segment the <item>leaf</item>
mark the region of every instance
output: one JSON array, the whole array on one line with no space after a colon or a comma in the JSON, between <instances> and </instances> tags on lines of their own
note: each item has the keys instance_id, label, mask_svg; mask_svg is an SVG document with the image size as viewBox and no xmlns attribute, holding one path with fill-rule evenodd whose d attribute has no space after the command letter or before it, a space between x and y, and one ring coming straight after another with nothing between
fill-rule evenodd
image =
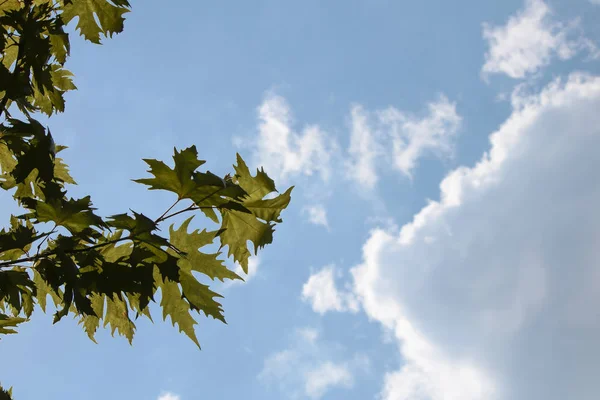
<instances>
[{"instance_id":1,"label":"leaf","mask_svg":"<svg viewBox=\"0 0 600 400\"><path fill-rule=\"evenodd\" d=\"M233 255L235 261L239 263L246 274L248 273L248 259L251 254L247 247L247 241L250 240L254 244L255 255L259 249L272 242L274 229L272 224L265 223L256 219L256 217L252 214L243 213L238 211L229 211L227 210L223 212L223 225L224 231L220 234L221 246L229 246L228 256Z\"/></svg>"},{"instance_id":2,"label":"leaf","mask_svg":"<svg viewBox=\"0 0 600 400\"><path fill-rule=\"evenodd\" d=\"M10 230L6 231L3 229L0 233L0 260L16 260L26 252L30 248L32 243L36 240L36 233L34 228L20 225Z\"/></svg>"},{"instance_id":3,"label":"leaf","mask_svg":"<svg viewBox=\"0 0 600 400\"><path fill-rule=\"evenodd\" d=\"M10 388L7 390L5 390L0 384L0 400L12 400L12 388Z\"/></svg>"},{"instance_id":4,"label":"leaf","mask_svg":"<svg viewBox=\"0 0 600 400\"><path fill-rule=\"evenodd\" d=\"M235 177L238 183L247 194L246 201L260 200L261 199L268 194L276 191L274 182L262 169L257 171L256 176L252 176L247 166L239 154L237 154L237 166L233 165L236 172Z\"/></svg>"},{"instance_id":5,"label":"leaf","mask_svg":"<svg viewBox=\"0 0 600 400\"><path fill-rule=\"evenodd\" d=\"M112 299L107 297L106 300L106 314L104 318L104 326L110 324L111 328L111 333L114 337L115 330L121 335L126 337L131 345L135 330L135 325L128 315L128 308L126 302L115 295Z\"/></svg>"},{"instance_id":6,"label":"leaf","mask_svg":"<svg viewBox=\"0 0 600 400\"><path fill-rule=\"evenodd\" d=\"M54 175L56 179L62 182L71 184L76 185L76 183L72 177L70 176L68 167L61 158L57 157L54 161Z\"/></svg>"},{"instance_id":7,"label":"leaf","mask_svg":"<svg viewBox=\"0 0 600 400\"><path fill-rule=\"evenodd\" d=\"M214 300L215 297L223 297L215 292L211 291L207 285L204 285L197 281L195 277L191 273L184 270L180 270L180 280L184 297L188 300L192 309L204 312L205 316L210 316L223 322L226 323L221 304Z\"/></svg>"},{"instance_id":8,"label":"leaf","mask_svg":"<svg viewBox=\"0 0 600 400\"><path fill-rule=\"evenodd\" d=\"M76 27L85 39L95 43L100 43L100 33L107 37L111 37L113 33L118 33L122 32L124 25L124 19L123 15L129 11L130 4L126 0L113 1L113 4L105 0L77 0L68 2L63 0L64 6L62 16L63 21L67 24L76 17L78 17L78 22ZM96 22L96 16L99 23Z\"/></svg>"},{"instance_id":9,"label":"leaf","mask_svg":"<svg viewBox=\"0 0 600 400\"><path fill-rule=\"evenodd\" d=\"M35 216L39 222L53 222L58 226L62 226L66 228L72 233L80 233L91 226L104 227L106 226L105 222L98 216L93 213L94 208L91 207L90 195L77 200L73 199L67 200L52 200L48 202L41 202L39 201L35 203Z\"/></svg>"},{"instance_id":10,"label":"leaf","mask_svg":"<svg viewBox=\"0 0 600 400\"><path fill-rule=\"evenodd\" d=\"M90 339L95 343L97 343L95 339L95 334L100 324L100 320L104 315L104 310L105 296L95 294L91 299L91 304L94 311L96 315L83 315L80 321L80 324L83 324L84 329Z\"/></svg>"},{"instance_id":11,"label":"leaf","mask_svg":"<svg viewBox=\"0 0 600 400\"><path fill-rule=\"evenodd\" d=\"M230 270L224 265L223 261L218 259L220 253L210 254L202 253L199 249L213 242L216 232L209 232L205 230L201 232L197 229L188 233L187 230L190 223L193 218L193 216L182 223L178 230L174 230L174 224L170 228L170 240L172 244L180 250L185 253L179 261L178 265L183 269L189 272L196 271L204 274L213 279L218 279L222 281L225 279L242 279L236 273Z\"/></svg>"},{"instance_id":12,"label":"leaf","mask_svg":"<svg viewBox=\"0 0 600 400\"><path fill-rule=\"evenodd\" d=\"M10 317L4 314L0 314L0 334L13 334L17 333L15 329L18 324L28 321L26 318L14 317Z\"/></svg>"},{"instance_id":13,"label":"leaf","mask_svg":"<svg viewBox=\"0 0 600 400\"><path fill-rule=\"evenodd\" d=\"M46 312L46 304L47 296L50 295L53 301L55 306L58 306L61 302L59 295L49 287L40 274L35 268L33 282L36 288L36 296L38 303L42 309L43 312Z\"/></svg>"},{"instance_id":14,"label":"leaf","mask_svg":"<svg viewBox=\"0 0 600 400\"><path fill-rule=\"evenodd\" d=\"M257 217L265 221L271 222L269 221L281 222L280 217L281 211L287 207L291 199L291 193L294 187L291 187L284 193L272 199L260 200L261 199L244 201L243 206L252 212Z\"/></svg>"},{"instance_id":15,"label":"leaf","mask_svg":"<svg viewBox=\"0 0 600 400\"><path fill-rule=\"evenodd\" d=\"M198 167L205 163L198 159L196 147L192 146L180 152L175 149L173 157L175 164L173 169L169 167L161 161L150 159L143 159L150 167L149 173L153 174L154 178L137 179L133 181L150 186L149 190L165 190L173 192L177 194L179 199L187 198L196 188L197 184L193 181L193 174Z\"/></svg>"},{"instance_id":16,"label":"leaf","mask_svg":"<svg viewBox=\"0 0 600 400\"><path fill-rule=\"evenodd\" d=\"M52 52L58 62L62 65L66 62L66 60L70 53L70 44L68 34L61 32L56 33L49 35Z\"/></svg>"},{"instance_id":17,"label":"leaf","mask_svg":"<svg viewBox=\"0 0 600 400\"><path fill-rule=\"evenodd\" d=\"M158 275L156 279L161 290L161 301L160 305L163 310L163 318L165 321L167 317L170 316L173 326L178 325L180 332L184 332L200 349L200 345L195 333L194 326L197 322L192 317L189 312L190 306L183 298L178 284L168 280L164 280Z\"/></svg>"}]
</instances>

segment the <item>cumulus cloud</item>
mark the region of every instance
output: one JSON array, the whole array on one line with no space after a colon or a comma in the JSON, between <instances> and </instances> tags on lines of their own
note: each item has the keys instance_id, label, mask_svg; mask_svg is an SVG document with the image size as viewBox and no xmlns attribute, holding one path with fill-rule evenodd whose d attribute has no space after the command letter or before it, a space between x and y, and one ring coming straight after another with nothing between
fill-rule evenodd
<instances>
[{"instance_id":1,"label":"cumulus cloud","mask_svg":"<svg viewBox=\"0 0 600 400\"><path fill-rule=\"evenodd\" d=\"M315 225L319 225L329 229L329 224L328 222L326 210L323 205L319 204L304 207L303 211L307 216L309 222Z\"/></svg>"},{"instance_id":2,"label":"cumulus cloud","mask_svg":"<svg viewBox=\"0 0 600 400\"><path fill-rule=\"evenodd\" d=\"M291 110L286 100L282 97L273 93L268 93L258 109L260 121L258 143L256 149L256 162L282 181L293 176L311 176L316 174L320 175L322 179L327 180L330 175L330 159L335 146L318 125L307 125L300 133L295 132L292 127L293 122Z\"/></svg>"},{"instance_id":3,"label":"cumulus cloud","mask_svg":"<svg viewBox=\"0 0 600 400\"><path fill-rule=\"evenodd\" d=\"M332 264L323 268L310 276L307 282L303 285L302 294L302 299L306 302L310 303L314 311L320 314L324 314L329 311L346 311L357 312L359 308L357 300L351 291L339 290L336 285L335 279L336 269Z\"/></svg>"},{"instance_id":4,"label":"cumulus cloud","mask_svg":"<svg viewBox=\"0 0 600 400\"><path fill-rule=\"evenodd\" d=\"M343 388L348 389L353 387L356 373L363 371L368 367L368 359L363 355L357 353L352 358L342 358L336 351L336 344L324 342L320 340L318 331L312 328L297 329L293 342L289 348L273 353L265 359L263 368L258 379L267 384L277 384L280 390L289 398L304 398L319 399L334 388Z\"/></svg>"},{"instance_id":5,"label":"cumulus cloud","mask_svg":"<svg viewBox=\"0 0 600 400\"><path fill-rule=\"evenodd\" d=\"M465 400L596 399L600 390L597 372L600 368L600 310L600 270L598 266L600 235L600 186L598 182L600 134L600 78L574 74L565 82L554 82L539 93L515 102L512 114L502 126L490 136L491 148L475 166L458 168L450 173L440 184L440 200L431 202L398 231L374 229L363 249L363 262L352 270L355 290L366 313L393 334L404 361L399 369L386 374L382 395L383 400Z\"/></svg>"},{"instance_id":6,"label":"cumulus cloud","mask_svg":"<svg viewBox=\"0 0 600 400\"><path fill-rule=\"evenodd\" d=\"M584 49L597 53L595 46L587 39L582 36L578 20L572 21L566 24L553 20L550 7L542 0L526 0L525 8L510 18L504 26L493 26L484 22L483 29L483 38L488 41L489 50L485 56L485 62L482 69L483 76L486 77L490 74L503 73L512 78L522 78L549 64L554 57L564 60L570 59Z\"/></svg>"},{"instance_id":7,"label":"cumulus cloud","mask_svg":"<svg viewBox=\"0 0 600 400\"><path fill-rule=\"evenodd\" d=\"M433 154L439 157L445 157L452 155L454 138L460 126L461 118L457 112L455 103L449 101L445 96L441 95L437 100L430 102L427 106L427 114L422 116L416 116L393 107L370 112L359 106L353 106L351 114L351 135L350 146L348 150L349 158L347 171L347 176L360 184L367 189L373 189L379 179L377 169L386 167L391 162L396 169L406 176L411 177L421 158L427 154Z\"/></svg>"},{"instance_id":8,"label":"cumulus cloud","mask_svg":"<svg viewBox=\"0 0 600 400\"><path fill-rule=\"evenodd\" d=\"M169 392L164 392L156 399L159 400L180 400L180 398L179 396Z\"/></svg>"}]
</instances>

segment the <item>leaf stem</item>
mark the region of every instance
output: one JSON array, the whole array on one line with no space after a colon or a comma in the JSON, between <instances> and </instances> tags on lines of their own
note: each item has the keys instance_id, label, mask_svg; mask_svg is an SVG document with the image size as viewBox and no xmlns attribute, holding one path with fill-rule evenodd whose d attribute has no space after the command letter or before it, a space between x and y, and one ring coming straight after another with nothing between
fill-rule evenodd
<instances>
[{"instance_id":1,"label":"leaf stem","mask_svg":"<svg viewBox=\"0 0 600 400\"><path fill-rule=\"evenodd\" d=\"M36 257L39 256L40 250L41 250L41 246L45 243L52 233L53 234L55 231L57 226L56 222L50 232L44 234L44 239L38 244L36 253Z\"/></svg>"},{"instance_id":2,"label":"leaf stem","mask_svg":"<svg viewBox=\"0 0 600 400\"><path fill-rule=\"evenodd\" d=\"M169 215L163 217L162 220L163 221L175 216L181 214L185 212L192 211L198 209L194 204L193 204L188 207L184 209L180 210Z\"/></svg>"},{"instance_id":3,"label":"leaf stem","mask_svg":"<svg viewBox=\"0 0 600 400\"><path fill-rule=\"evenodd\" d=\"M179 199L173 203L161 216L154 221L155 224L157 224L167 218L164 217L179 203L181 199Z\"/></svg>"}]
</instances>

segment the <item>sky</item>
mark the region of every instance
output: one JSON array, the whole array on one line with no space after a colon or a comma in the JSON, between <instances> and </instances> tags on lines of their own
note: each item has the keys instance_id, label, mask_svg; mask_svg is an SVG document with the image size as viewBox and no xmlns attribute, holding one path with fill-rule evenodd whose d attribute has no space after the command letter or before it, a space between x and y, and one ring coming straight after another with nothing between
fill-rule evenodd
<instances>
[{"instance_id":1,"label":"sky","mask_svg":"<svg viewBox=\"0 0 600 400\"><path fill-rule=\"evenodd\" d=\"M600 2L594 0L412 1L367 0L218 2L181 1L167 7L163 0L134 1L123 33L97 47L74 37L69 67L75 74L78 91L68 94L66 111L47 122L57 142L69 146L63 156L79 185L69 189L73 196L90 195L102 216L130 209L158 216L173 200L130 181L146 175L142 158L168 159L174 150L195 144L212 172L228 174L238 152L254 167L264 166L281 191L294 184L293 197L271 244L252 260L246 283L214 284L223 294L227 324L200 318L197 332L202 351L167 321L140 321L133 345L102 330L93 344L74 320L66 319L52 326L50 315L37 314L14 335L0 341L0 376L4 385L14 386L15 399L152 400L238 399L519 400L597 399L600 393L600 269L598 265L600 242L600 190L596 172L600 167ZM11 198L0 192L0 206L9 211Z\"/></svg>"}]
</instances>

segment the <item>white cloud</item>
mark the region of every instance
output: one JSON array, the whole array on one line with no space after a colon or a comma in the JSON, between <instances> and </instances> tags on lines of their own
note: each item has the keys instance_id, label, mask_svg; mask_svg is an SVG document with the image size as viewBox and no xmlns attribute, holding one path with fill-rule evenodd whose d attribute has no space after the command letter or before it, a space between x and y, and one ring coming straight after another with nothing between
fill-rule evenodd
<instances>
[{"instance_id":1,"label":"white cloud","mask_svg":"<svg viewBox=\"0 0 600 400\"><path fill-rule=\"evenodd\" d=\"M483 26L483 37L488 41L489 49L485 57L485 63L482 69L484 77L496 73L503 73L512 78L522 78L549 64L554 57L564 60L570 59L582 50L586 49L595 53L597 51L592 43L581 35L579 22L575 20L565 24L552 20L550 7L542 0L526 0L525 8L509 18L505 26L492 26L486 23Z\"/></svg>"},{"instance_id":2,"label":"white cloud","mask_svg":"<svg viewBox=\"0 0 600 400\"><path fill-rule=\"evenodd\" d=\"M244 279L244 281L238 280L229 280L225 281L223 285L225 288L243 283L247 283L255 277L258 271L258 268L260 264L260 258L257 256L251 256L248 260L248 273L246 274L239 263L235 263L235 267L234 272L236 273Z\"/></svg>"},{"instance_id":3,"label":"white cloud","mask_svg":"<svg viewBox=\"0 0 600 400\"><path fill-rule=\"evenodd\" d=\"M326 210L323 205L319 204L314 204L316 205L308 206L304 207L303 211L307 214L308 220L311 223L315 225L319 225L329 229L329 224L328 222Z\"/></svg>"},{"instance_id":4,"label":"white cloud","mask_svg":"<svg viewBox=\"0 0 600 400\"><path fill-rule=\"evenodd\" d=\"M271 174L282 180L295 176L303 175L310 176L318 173L325 181L330 177L330 157L335 148L333 143L317 125L306 126L301 133L294 132L292 128L292 114L285 98L269 92L258 109L260 122L258 142L255 155L257 163L266 169Z\"/></svg>"},{"instance_id":5,"label":"white cloud","mask_svg":"<svg viewBox=\"0 0 600 400\"><path fill-rule=\"evenodd\" d=\"M461 119L456 110L456 104L449 101L445 96L441 95L436 101L430 102L427 106L428 113L423 116L416 116L392 107L370 113L359 106L354 106L351 113L352 117L351 139L349 150L349 159L347 167L347 176L360 184L366 189L371 189L375 187L378 180L377 168L386 168L391 162L395 168L406 176L411 177L414 170L418 165L419 160L426 154L433 154L439 157L446 157L453 154L453 140L460 126Z\"/></svg>"},{"instance_id":6,"label":"white cloud","mask_svg":"<svg viewBox=\"0 0 600 400\"><path fill-rule=\"evenodd\" d=\"M159 396L157 400L180 400L180 398L179 396L172 393L166 392L164 392Z\"/></svg>"},{"instance_id":7,"label":"white cloud","mask_svg":"<svg viewBox=\"0 0 600 400\"><path fill-rule=\"evenodd\" d=\"M600 270L598 266L600 235L600 189L597 173L600 168L600 78L573 74L566 83L555 82L536 95L517 100L512 115L490 138L491 148L473 168L461 167L450 173L440 185L440 201L430 203L397 232L374 229L363 249L363 263L352 270L356 294L369 317L379 322L394 335L404 362L399 369L386 374L382 395L384 400L465 400L596 399L600 390L597 372L600 368L600 310Z\"/></svg>"},{"instance_id":8,"label":"white cloud","mask_svg":"<svg viewBox=\"0 0 600 400\"><path fill-rule=\"evenodd\" d=\"M393 153L393 159L395 167L404 174L410 177L420 158L427 152L433 152L441 157L452 154L453 146L452 139L458 130L462 119L457 113L455 103L451 103L444 95L437 100L428 104L428 115L422 118L411 116L391 107L379 113L381 123L388 129L392 139Z\"/></svg>"},{"instance_id":9,"label":"white cloud","mask_svg":"<svg viewBox=\"0 0 600 400\"><path fill-rule=\"evenodd\" d=\"M335 352L337 344L324 342L320 340L318 331L312 328L303 328L296 331L295 339L289 348L273 353L265 359L263 369L259 375L259 379L267 384L277 384L280 390L289 398L304 398L319 399L332 389L337 388L349 389L353 387L356 374L368 368L369 361L365 356L357 353L352 358L344 358Z\"/></svg>"},{"instance_id":10,"label":"white cloud","mask_svg":"<svg viewBox=\"0 0 600 400\"><path fill-rule=\"evenodd\" d=\"M320 398L327 392L330 387L341 387L350 388L353 384L353 377L347 366L333 363L328 361L323 363L311 370L307 371L306 376L305 393L311 398Z\"/></svg>"},{"instance_id":11,"label":"white cloud","mask_svg":"<svg viewBox=\"0 0 600 400\"><path fill-rule=\"evenodd\" d=\"M302 294L302 299L311 304L313 310L318 313L323 314L329 311L347 311L358 312L358 304L354 295L349 291L338 290L335 281L335 275L336 271L334 265L328 265L309 277L308 281L303 285Z\"/></svg>"},{"instance_id":12,"label":"white cloud","mask_svg":"<svg viewBox=\"0 0 600 400\"><path fill-rule=\"evenodd\" d=\"M380 139L376 137L374 132L368 121L368 113L359 105L354 105L351 110L351 126L350 143L348 151L349 157L347 168L347 173L348 177L354 180L367 189L374 188L378 180L376 168L376 162L379 157L383 155L383 148L380 142Z\"/></svg>"}]
</instances>

